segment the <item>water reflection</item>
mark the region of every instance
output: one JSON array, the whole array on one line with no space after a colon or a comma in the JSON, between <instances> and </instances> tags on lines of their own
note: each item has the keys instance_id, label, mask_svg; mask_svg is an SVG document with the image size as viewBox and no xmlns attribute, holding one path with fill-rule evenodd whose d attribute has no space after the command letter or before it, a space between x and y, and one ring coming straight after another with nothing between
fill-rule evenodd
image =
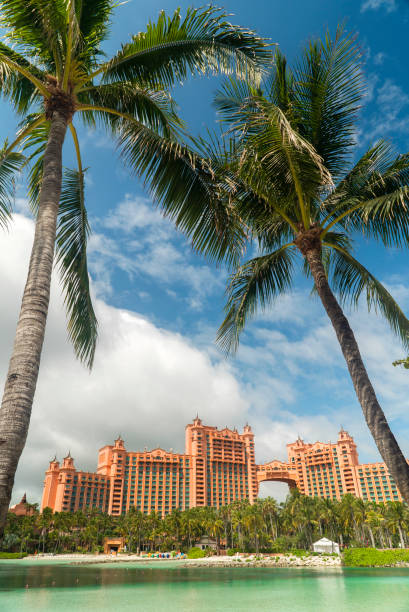
<instances>
[{"instance_id":1,"label":"water reflection","mask_svg":"<svg viewBox=\"0 0 409 612\"><path fill-rule=\"evenodd\" d=\"M409 608L409 568L355 569L329 568L323 569L267 568L182 568L175 563L170 566L143 566L139 564L97 565L80 565L21 562L10 563L0 562L0 612L14 612L18 610L49 612L78 612L94 610L101 612L116 610L134 612L137 600L137 610L190 612L248 611L267 612L314 612L318 609L329 609L333 612L383 612L389 609L406 612Z\"/></svg>"}]
</instances>

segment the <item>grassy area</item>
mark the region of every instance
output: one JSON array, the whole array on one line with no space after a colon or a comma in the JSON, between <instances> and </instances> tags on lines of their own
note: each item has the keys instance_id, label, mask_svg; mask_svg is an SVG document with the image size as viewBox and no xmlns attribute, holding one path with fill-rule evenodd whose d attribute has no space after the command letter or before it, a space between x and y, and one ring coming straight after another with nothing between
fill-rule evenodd
<instances>
[{"instance_id":1,"label":"grassy area","mask_svg":"<svg viewBox=\"0 0 409 612\"><path fill-rule=\"evenodd\" d=\"M0 552L0 559L19 559L23 558L27 556L27 553L21 553L17 552L13 553L14 552Z\"/></svg>"},{"instance_id":2,"label":"grassy area","mask_svg":"<svg viewBox=\"0 0 409 612\"><path fill-rule=\"evenodd\" d=\"M352 567L373 567L392 566L404 562L409 563L409 549L397 550L380 550L372 548L352 548L346 550L343 555L343 561L345 566Z\"/></svg>"}]
</instances>

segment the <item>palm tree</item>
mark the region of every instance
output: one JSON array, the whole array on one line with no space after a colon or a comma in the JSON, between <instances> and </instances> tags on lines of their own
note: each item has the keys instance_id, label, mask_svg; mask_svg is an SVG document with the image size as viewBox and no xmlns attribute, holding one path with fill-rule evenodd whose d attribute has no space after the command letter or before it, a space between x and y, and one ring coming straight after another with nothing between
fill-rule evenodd
<instances>
[{"instance_id":1,"label":"palm tree","mask_svg":"<svg viewBox=\"0 0 409 612\"><path fill-rule=\"evenodd\" d=\"M149 22L146 31L133 36L110 60L105 59L101 46L106 38L116 0L0 0L0 23L7 33L10 46L0 43L0 85L3 93L24 118L16 138L10 146L6 143L0 154L0 223L5 223L10 215L10 197L14 173L30 162L30 198L36 217L36 229L27 279L0 414L0 534L3 528L18 461L25 443L38 373L47 315L55 245L68 316L68 333L78 357L91 368L97 336L97 323L90 297L86 253L89 228L84 200L84 170L74 116L87 126L102 125L117 140L121 155L137 175L143 175L155 199L198 248L206 237L205 251L216 253L228 249L227 233L222 220L226 212L216 199L210 183L211 173L180 140L181 123L167 89L191 73L236 73L238 77L257 80L262 65L271 55L264 41L251 32L228 23L225 14L215 8L189 9L183 19L178 9L171 18L161 12L156 23ZM73 140L78 167L62 174L62 149L67 129Z\"/></svg>"},{"instance_id":2,"label":"palm tree","mask_svg":"<svg viewBox=\"0 0 409 612\"><path fill-rule=\"evenodd\" d=\"M236 210L258 244L260 255L236 267L228 285L226 315L218 334L218 342L227 353L236 350L247 319L292 287L294 266L297 262L314 287L333 326L368 426L380 452L405 500L409 502L409 467L388 424L366 370L353 332L340 305L348 300L355 306L361 295L366 296L368 307L377 309L387 320L406 347L409 343L409 321L384 286L353 256L352 237L357 230L382 240L386 244L407 244L409 236L409 216L407 210L409 187L409 154L395 157L389 145L382 141L374 145L351 168L350 159L356 144L356 119L364 89L359 49L353 38L338 31L333 41L328 34L324 41L310 42L292 72L281 54L276 54L274 72L263 90L229 80L219 92L216 101L222 120L229 124L230 141L225 146L211 147L208 155L217 158L225 167L225 198Z\"/></svg>"},{"instance_id":3,"label":"palm tree","mask_svg":"<svg viewBox=\"0 0 409 612\"><path fill-rule=\"evenodd\" d=\"M400 546L401 548L405 548L405 538L404 534L408 529L408 522L409 516L407 506L405 506L401 503L393 501L394 502L388 502L386 509L386 518L388 526L393 534L398 533Z\"/></svg>"}]
</instances>

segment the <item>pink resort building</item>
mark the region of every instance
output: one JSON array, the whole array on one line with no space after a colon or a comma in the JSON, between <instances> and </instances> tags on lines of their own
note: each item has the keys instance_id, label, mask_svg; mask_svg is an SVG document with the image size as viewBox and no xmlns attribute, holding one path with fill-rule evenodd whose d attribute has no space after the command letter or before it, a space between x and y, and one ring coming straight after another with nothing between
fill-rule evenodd
<instances>
[{"instance_id":1,"label":"pink resort building","mask_svg":"<svg viewBox=\"0 0 409 612\"><path fill-rule=\"evenodd\" d=\"M197 416L185 429L185 454L180 454L158 448L142 452L127 451L121 436L113 444L102 447L99 452L96 473L79 471L75 468L73 459L68 453L61 465L54 457L46 471L41 509L48 506L55 511L73 511L91 506L113 515L120 515L135 507L148 515L153 510L164 516L177 508L182 510L199 506L221 507L236 500L247 499L252 503L257 499L260 481L282 481L306 495L338 499L348 492L365 500L383 502L403 499L384 463L359 464L357 449L353 439L346 431L341 430L336 443L305 443L300 438L295 442L287 445L288 462L276 460L260 465L255 464L254 435L249 424L244 427L243 433L227 428L221 429L204 425Z\"/></svg>"},{"instance_id":2,"label":"pink resort building","mask_svg":"<svg viewBox=\"0 0 409 612\"><path fill-rule=\"evenodd\" d=\"M203 425L198 416L186 427L185 442L186 453L182 454L157 448L150 451L138 452L127 451L123 440L119 437L114 444L100 448L96 473L77 471L72 457L68 454L60 465L56 458L51 461L45 477L41 509L49 505L54 511L72 511L88 507L96 507L109 514L118 515L127 512L132 505L147 514L154 510L164 515L177 508L182 510L192 507L209 505L219 507L240 499L248 499L252 502L257 498L258 486L255 461L254 436L249 425L245 426L242 434L227 428L221 430Z\"/></svg>"},{"instance_id":3,"label":"pink resort building","mask_svg":"<svg viewBox=\"0 0 409 612\"><path fill-rule=\"evenodd\" d=\"M341 429L336 443L326 442L305 443L300 437L293 443L287 444L288 462L274 461L257 466L258 482L275 480L287 482L290 488L298 488L304 495L321 497L340 500L343 495L351 494L366 501L374 501L378 503L390 501L402 501L402 497L385 464L377 463L360 464L356 445L352 437L345 430Z\"/></svg>"}]
</instances>

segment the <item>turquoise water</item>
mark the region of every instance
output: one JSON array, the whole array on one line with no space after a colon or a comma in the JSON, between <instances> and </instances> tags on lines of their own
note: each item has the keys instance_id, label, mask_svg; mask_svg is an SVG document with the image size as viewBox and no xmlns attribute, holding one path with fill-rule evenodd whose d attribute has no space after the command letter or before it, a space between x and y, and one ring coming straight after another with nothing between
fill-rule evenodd
<instances>
[{"instance_id":1,"label":"turquoise water","mask_svg":"<svg viewBox=\"0 0 409 612\"><path fill-rule=\"evenodd\" d=\"M319 569L273 568L211 568L189 569L178 567L177 563L170 565L113 564L79 566L42 562L14 562L0 561L0 612L40 611L45 612L109 611L172 612L266 611L277 612L315 612L319 610L341 612L409 612L409 569L347 569L329 568L324 571Z\"/></svg>"}]
</instances>

